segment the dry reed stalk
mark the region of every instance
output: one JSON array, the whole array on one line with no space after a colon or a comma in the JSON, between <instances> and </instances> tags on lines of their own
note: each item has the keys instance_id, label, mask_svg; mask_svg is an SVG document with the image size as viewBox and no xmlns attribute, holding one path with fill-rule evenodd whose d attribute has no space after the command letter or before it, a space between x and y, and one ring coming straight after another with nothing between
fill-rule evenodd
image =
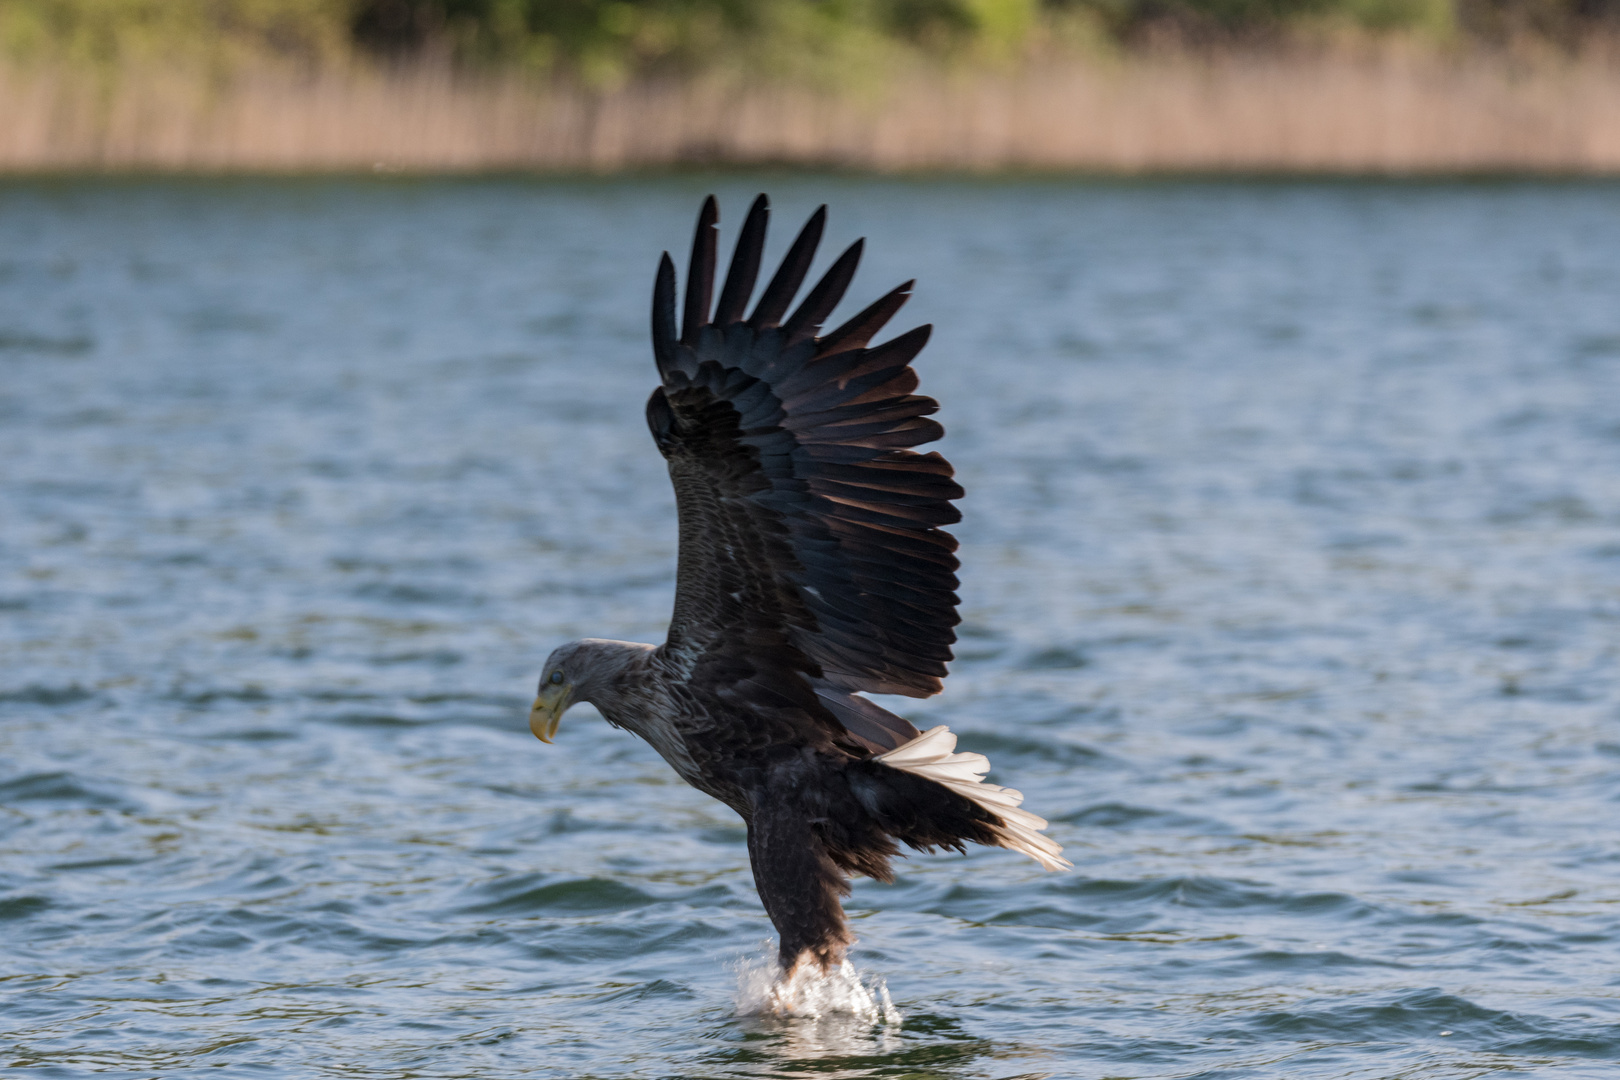
<instances>
[{"instance_id":1,"label":"dry reed stalk","mask_svg":"<svg viewBox=\"0 0 1620 1080\"><path fill-rule=\"evenodd\" d=\"M401 72L335 71L299 76L265 69L215 81L180 71L126 71L100 81L57 70L0 66L0 171L93 170L311 171L386 168L419 171L521 169L593 171L688 162L829 164L889 170L1022 168L1127 172L1164 170L1383 173L1526 171L1608 174L1620 172L1620 66L1595 59L1514 67L1480 57L1450 60L1432 54L1387 52L1377 56L1137 57L1111 62L1053 64L1013 74L933 74L896 82L875 98L861 99L774 85L743 91L704 79L636 83L606 93L508 78L467 79L426 68Z\"/></svg>"}]
</instances>

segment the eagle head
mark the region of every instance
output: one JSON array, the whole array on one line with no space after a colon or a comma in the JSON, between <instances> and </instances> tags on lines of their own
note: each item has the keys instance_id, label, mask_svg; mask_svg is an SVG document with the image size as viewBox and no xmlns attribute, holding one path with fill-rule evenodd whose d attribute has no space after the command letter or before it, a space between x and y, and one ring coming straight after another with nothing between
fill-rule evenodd
<instances>
[{"instance_id":1,"label":"eagle head","mask_svg":"<svg viewBox=\"0 0 1620 1080\"><path fill-rule=\"evenodd\" d=\"M596 639L581 639L563 645L554 650L546 661L541 674L537 695L529 715L530 730L543 742L551 743L558 729L563 713L573 704L583 700L601 706L603 699L613 697L635 661L646 657L653 647L644 644Z\"/></svg>"}]
</instances>

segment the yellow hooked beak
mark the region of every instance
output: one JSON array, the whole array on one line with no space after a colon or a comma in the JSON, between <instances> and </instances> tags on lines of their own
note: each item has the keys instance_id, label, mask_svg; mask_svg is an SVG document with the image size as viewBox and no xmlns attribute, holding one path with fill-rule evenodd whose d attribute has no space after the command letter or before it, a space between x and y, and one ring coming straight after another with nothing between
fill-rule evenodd
<instances>
[{"instance_id":1,"label":"yellow hooked beak","mask_svg":"<svg viewBox=\"0 0 1620 1080\"><path fill-rule=\"evenodd\" d=\"M561 717L571 703L571 685L554 686L549 684L543 688L531 707L529 725L532 732L542 742L550 744L560 725Z\"/></svg>"}]
</instances>

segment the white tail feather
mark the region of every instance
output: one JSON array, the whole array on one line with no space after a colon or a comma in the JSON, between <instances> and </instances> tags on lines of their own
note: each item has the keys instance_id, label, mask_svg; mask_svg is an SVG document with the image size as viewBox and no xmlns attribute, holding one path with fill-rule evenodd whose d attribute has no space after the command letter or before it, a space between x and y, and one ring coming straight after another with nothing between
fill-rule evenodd
<instances>
[{"instance_id":1,"label":"white tail feather","mask_svg":"<svg viewBox=\"0 0 1620 1080\"><path fill-rule=\"evenodd\" d=\"M1072 864L1061 857L1062 847L1039 831L1049 825L1045 819L1019 808L1024 798L1020 791L983 782L991 764L983 754L954 752L957 738L945 725L935 727L895 749L876 756L873 760L936 782L994 813L1004 823L994 830L999 846L1028 855L1048 870L1072 869Z\"/></svg>"}]
</instances>

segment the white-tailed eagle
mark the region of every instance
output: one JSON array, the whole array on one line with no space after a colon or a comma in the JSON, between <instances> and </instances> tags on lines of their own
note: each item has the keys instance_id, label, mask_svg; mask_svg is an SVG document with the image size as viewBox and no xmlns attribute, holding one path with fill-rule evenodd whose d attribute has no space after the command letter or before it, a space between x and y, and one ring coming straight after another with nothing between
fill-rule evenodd
<instances>
[{"instance_id":1,"label":"white-tailed eagle","mask_svg":"<svg viewBox=\"0 0 1620 1080\"><path fill-rule=\"evenodd\" d=\"M784 974L808 960L824 968L839 963L852 939L840 903L853 873L889 882L899 842L924 851L980 843L1026 853L1048 869L1068 868L1040 818L1019 808L1021 793L983 782L989 763L981 754L954 753L956 738L942 725L925 733L861 695L865 692L923 697L940 692L958 621L956 540L941 528L960 520L952 501L963 494L946 459L909 449L942 436L934 399L913 394L919 379L909 364L930 336L925 325L873 347L868 343L910 296L908 281L830 333L817 335L854 275L863 242L849 247L789 315L822 235L825 206L810 218L749 315L765 239L769 203L760 195L747 216L717 302L714 298L718 211L712 196L700 210L679 326L674 265L665 252L653 288L652 340L660 380L645 409L652 436L667 461L678 503L679 549L675 604L666 642L660 646L592 639L563 644L547 659L529 721L534 734L549 743L570 704L590 701L612 725L640 734L685 780L743 816L758 894L778 933Z\"/></svg>"}]
</instances>

